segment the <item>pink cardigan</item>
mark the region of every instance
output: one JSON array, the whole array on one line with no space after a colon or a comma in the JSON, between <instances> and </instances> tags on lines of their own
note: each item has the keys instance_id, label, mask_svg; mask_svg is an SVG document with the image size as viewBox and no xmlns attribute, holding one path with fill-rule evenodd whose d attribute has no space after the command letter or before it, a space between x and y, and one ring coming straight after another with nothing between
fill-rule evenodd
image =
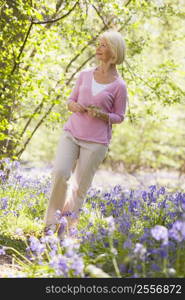
<instances>
[{"instance_id":1,"label":"pink cardigan","mask_svg":"<svg viewBox=\"0 0 185 300\"><path fill-rule=\"evenodd\" d=\"M107 146L109 145L112 135L112 124L121 123L124 119L126 109L127 97L127 88L124 80L120 76L103 90L94 96L93 95L91 90L92 86L92 79L94 75L94 70L98 67L94 67L85 69L79 73L76 83L67 102L68 104L72 101L78 102L84 106L95 105L101 107L102 111L106 112L109 116L109 123L103 120L93 117L89 116L86 112L84 113L77 112L71 114L68 120L64 125L63 129L70 132L73 136L79 139L90 141L103 144Z\"/></svg>"}]
</instances>

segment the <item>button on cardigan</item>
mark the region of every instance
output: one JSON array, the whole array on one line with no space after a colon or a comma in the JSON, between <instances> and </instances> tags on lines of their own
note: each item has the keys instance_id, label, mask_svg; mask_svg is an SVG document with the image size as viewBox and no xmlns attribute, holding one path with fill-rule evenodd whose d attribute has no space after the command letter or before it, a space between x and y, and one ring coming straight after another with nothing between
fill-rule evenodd
<instances>
[{"instance_id":1,"label":"button on cardigan","mask_svg":"<svg viewBox=\"0 0 185 300\"><path fill-rule=\"evenodd\" d=\"M109 122L99 119L95 117L89 116L87 112L83 113L79 112L72 113L67 121L64 125L63 129L70 132L76 138L88 141L94 142L101 143L107 146L109 145L112 135L112 124L120 123L124 120L124 116L126 111L127 99L127 89L125 81L119 76L116 80L106 86L103 90L99 92L95 95L93 95L92 90L92 84L94 77L94 70L98 67L93 67L91 68L85 69L79 73L74 87L67 101L67 104L72 101L77 102L84 106L93 105L99 106L103 112L108 113L109 118Z\"/></svg>"}]
</instances>

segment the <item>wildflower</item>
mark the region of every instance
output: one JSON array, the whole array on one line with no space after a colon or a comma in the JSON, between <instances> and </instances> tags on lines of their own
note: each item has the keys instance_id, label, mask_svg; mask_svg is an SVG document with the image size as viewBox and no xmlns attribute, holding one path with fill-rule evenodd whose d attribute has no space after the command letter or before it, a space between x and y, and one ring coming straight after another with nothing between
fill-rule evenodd
<instances>
[{"instance_id":1,"label":"wildflower","mask_svg":"<svg viewBox=\"0 0 185 300\"><path fill-rule=\"evenodd\" d=\"M49 253L50 257L54 257L56 255L56 251L55 250L51 250Z\"/></svg>"},{"instance_id":2,"label":"wildflower","mask_svg":"<svg viewBox=\"0 0 185 300\"><path fill-rule=\"evenodd\" d=\"M90 213L89 212L89 209L85 207L81 209L83 210L82 211L86 214Z\"/></svg>"},{"instance_id":3,"label":"wildflower","mask_svg":"<svg viewBox=\"0 0 185 300\"><path fill-rule=\"evenodd\" d=\"M71 265L71 269L73 269L75 275L79 275L82 274L82 273L84 269L84 263L82 258L78 256L75 256L72 264Z\"/></svg>"},{"instance_id":4,"label":"wildflower","mask_svg":"<svg viewBox=\"0 0 185 300\"><path fill-rule=\"evenodd\" d=\"M127 266L124 264L120 264L119 267L119 269L121 273L125 273L127 269Z\"/></svg>"},{"instance_id":5,"label":"wildflower","mask_svg":"<svg viewBox=\"0 0 185 300\"><path fill-rule=\"evenodd\" d=\"M70 238L65 238L61 243L62 246L66 248L70 248L74 246L74 239L69 237Z\"/></svg>"},{"instance_id":6,"label":"wildflower","mask_svg":"<svg viewBox=\"0 0 185 300\"><path fill-rule=\"evenodd\" d=\"M61 238L64 233L67 227L68 223L67 218L65 217L61 217L59 221L60 225L58 232L59 236L61 236Z\"/></svg>"},{"instance_id":7,"label":"wildflower","mask_svg":"<svg viewBox=\"0 0 185 300\"><path fill-rule=\"evenodd\" d=\"M151 192L155 192L156 190L156 186L155 185L151 185L150 187L149 185L149 190L150 188Z\"/></svg>"},{"instance_id":8,"label":"wildflower","mask_svg":"<svg viewBox=\"0 0 185 300\"><path fill-rule=\"evenodd\" d=\"M62 275L66 276L69 270L69 265L68 267L69 263L68 260L64 255L60 254L56 255L51 259L51 260L49 264L55 271L57 275Z\"/></svg>"},{"instance_id":9,"label":"wildflower","mask_svg":"<svg viewBox=\"0 0 185 300\"><path fill-rule=\"evenodd\" d=\"M115 230L115 222L113 216L111 216L104 219L107 221L108 226L108 230L110 234L114 232Z\"/></svg>"},{"instance_id":10,"label":"wildflower","mask_svg":"<svg viewBox=\"0 0 185 300\"><path fill-rule=\"evenodd\" d=\"M123 248L131 248L132 246L132 241L129 239L127 239L123 244Z\"/></svg>"},{"instance_id":11,"label":"wildflower","mask_svg":"<svg viewBox=\"0 0 185 300\"><path fill-rule=\"evenodd\" d=\"M71 227L69 231L70 235L71 236L76 236L78 234L78 230L77 229L72 227L72 229Z\"/></svg>"},{"instance_id":12,"label":"wildflower","mask_svg":"<svg viewBox=\"0 0 185 300\"><path fill-rule=\"evenodd\" d=\"M13 161L12 166L12 167L16 168L20 167L21 163L18 161Z\"/></svg>"},{"instance_id":13,"label":"wildflower","mask_svg":"<svg viewBox=\"0 0 185 300\"><path fill-rule=\"evenodd\" d=\"M157 264L153 263L151 266L151 269L154 271L160 271L161 269Z\"/></svg>"},{"instance_id":14,"label":"wildflower","mask_svg":"<svg viewBox=\"0 0 185 300\"><path fill-rule=\"evenodd\" d=\"M163 195L165 194L165 189L166 188L162 187L158 190L157 194L159 197L160 194Z\"/></svg>"},{"instance_id":15,"label":"wildflower","mask_svg":"<svg viewBox=\"0 0 185 300\"><path fill-rule=\"evenodd\" d=\"M158 254L163 258L166 258L168 256L168 252L167 249L163 248L159 248L158 250Z\"/></svg>"},{"instance_id":16,"label":"wildflower","mask_svg":"<svg viewBox=\"0 0 185 300\"><path fill-rule=\"evenodd\" d=\"M1 200L1 205L0 209L6 209L8 206L8 198L6 197L5 197L1 198L0 202Z\"/></svg>"},{"instance_id":17,"label":"wildflower","mask_svg":"<svg viewBox=\"0 0 185 300\"><path fill-rule=\"evenodd\" d=\"M31 251L35 252L40 255L41 254L43 253L45 249L45 245L44 245L41 243L40 242L38 239L33 236L31 236L29 240L30 240L30 247L29 247Z\"/></svg>"},{"instance_id":18,"label":"wildflower","mask_svg":"<svg viewBox=\"0 0 185 300\"><path fill-rule=\"evenodd\" d=\"M168 231L166 227L159 225L157 225L151 229L151 231L152 237L158 241L162 241L162 245L167 245L168 243Z\"/></svg>"},{"instance_id":19,"label":"wildflower","mask_svg":"<svg viewBox=\"0 0 185 300\"><path fill-rule=\"evenodd\" d=\"M6 181L6 175L4 171L0 170L0 179L2 179L2 182L5 183Z\"/></svg>"},{"instance_id":20,"label":"wildflower","mask_svg":"<svg viewBox=\"0 0 185 300\"><path fill-rule=\"evenodd\" d=\"M170 237L179 242L182 242L185 238L185 221L181 220L177 220L172 226L172 227L169 231L169 233Z\"/></svg>"},{"instance_id":21,"label":"wildflower","mask_svg":"<svg viewBox=\"0 0 185 300\"><path fill-rule=\"evenodd\" d=\"M138 258L142 260L146 259L145 258L145 255L147 251L145 247L141 244L140 243L136 243L134 251L134 253L136 256Z\"/></svg>"},{"instance_id":22,"label":"wildflower","mask_svg":"<svg viewBox=\"0 0 185 300\"><path fill-rule=\"evenodd\" d=\"M122 190L121 184L120 186L119 184L115 186L114 187L112 191L114 194L119 194Z\"/></svg>"},{"instance_id":23,"label":"wildflower","mask_svg":"<svg viewBox=\"0 0 185 300\"><path fill-rule=\"evenodd\" d=\"M142 198L145 202L147 199L147 192L145 191L143 191L141 195L142 195Z\"/></svg>"},{"instance_id":24,"label":"wildflower","mask_svg":"<svg viewBox=\"0 0 185 300\"><path fill-rule=\"evenodd\" d=\"M103 228L100 228L99 231L102 236L106 236L107 234L107 229Z\"/></svg>"},{"instance_id":25,"label":"wildflower","mask_svg":"<svg viewBox=\"0 0 185 300\"><path fill-rule=\"evenodd\" d=\"M0 250L0 255L5 255L6 254L4 249L6 248L2 247Z\"/></svg>"}]
</instances>

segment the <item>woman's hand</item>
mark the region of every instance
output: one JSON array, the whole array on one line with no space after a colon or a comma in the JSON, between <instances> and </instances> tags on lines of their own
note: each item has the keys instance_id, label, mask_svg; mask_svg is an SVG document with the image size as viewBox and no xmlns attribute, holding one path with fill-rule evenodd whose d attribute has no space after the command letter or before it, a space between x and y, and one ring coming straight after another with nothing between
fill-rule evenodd
<instances>
[{"instance_id":1,"label":"woman's hand","mask_svg":"<svg viewBox=\"0 0 185 300\"><path fill-rule=\"evenodd\" d=\"M82 113L87 112L86 108L82 105L76 102L73 101L68 104L69 109L73 112L81 112Z\"/></svg>"}]
</instances>

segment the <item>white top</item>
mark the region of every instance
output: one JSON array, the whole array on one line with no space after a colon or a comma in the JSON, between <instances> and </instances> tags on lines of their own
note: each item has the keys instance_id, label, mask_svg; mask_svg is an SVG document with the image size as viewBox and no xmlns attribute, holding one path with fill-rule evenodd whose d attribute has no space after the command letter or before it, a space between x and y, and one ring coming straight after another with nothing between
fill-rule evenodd
<instances>
[{"instance_id":1,"label":"white top","mask_svg":"<svg viewBox=\"0 0 185 300\"><path fill-rule=\"evenodd\" d=\"M93 76L92 85L92 92L93 96L94 96L104 89L107 85L111 84L112 83L105 84L99 83L95 81L94 77Z\"/></svg>"}]
</instances>

